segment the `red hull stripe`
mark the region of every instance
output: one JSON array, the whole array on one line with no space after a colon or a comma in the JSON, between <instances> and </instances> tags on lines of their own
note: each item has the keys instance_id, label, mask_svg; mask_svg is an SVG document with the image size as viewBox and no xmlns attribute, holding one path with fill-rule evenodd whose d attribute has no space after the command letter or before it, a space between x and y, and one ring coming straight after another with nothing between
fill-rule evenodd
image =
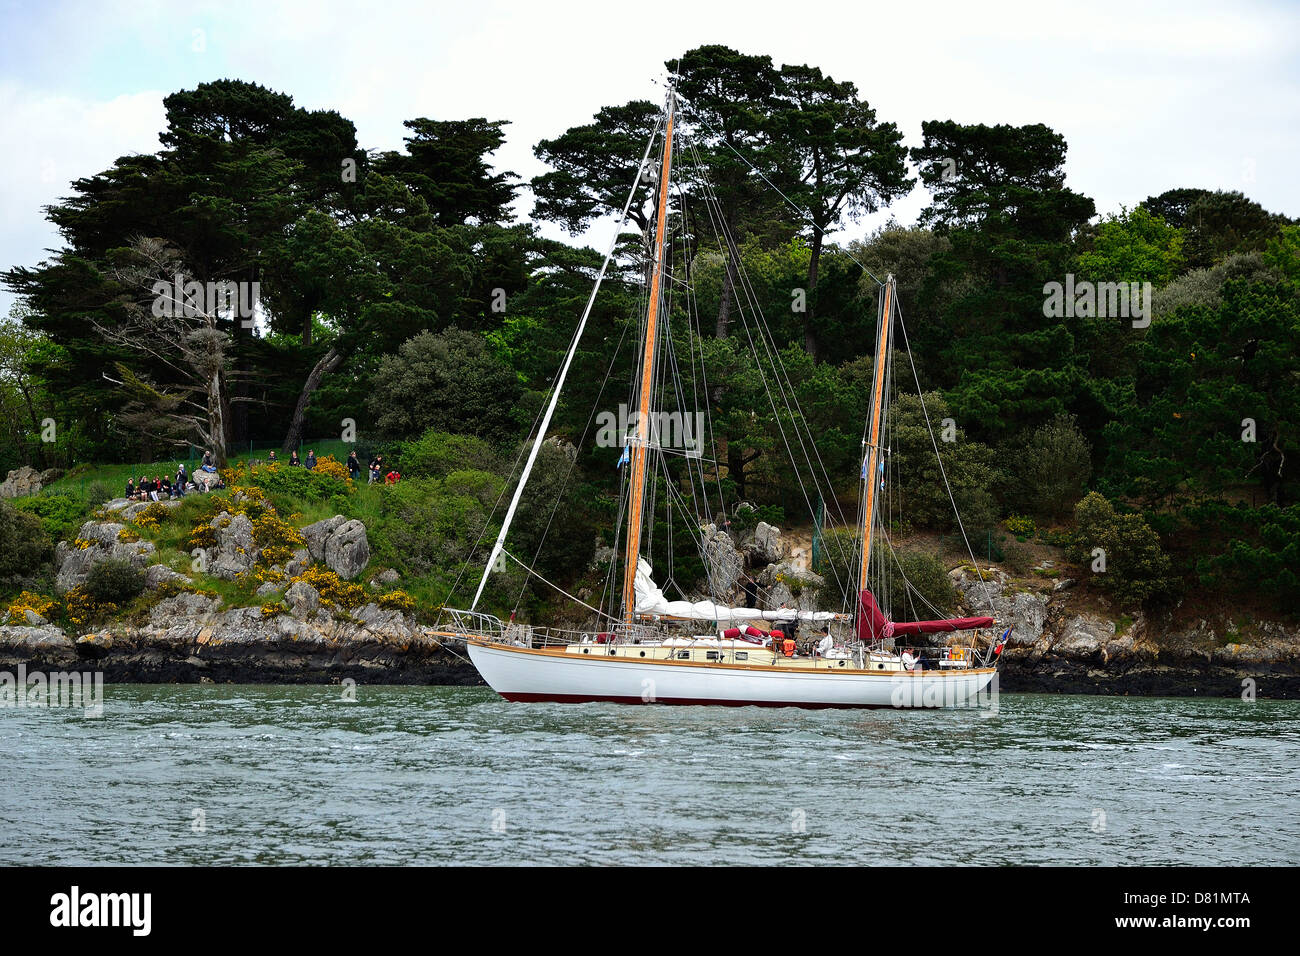
<instances>
[{"instance_id":1,"label":"red hull stripe","mask_svg":"<svg viewBox=\"0 0 1300 956\"><path fill-rule=\"evenodd\" d=\"M644 704L734 706L795 707L807 709L881 709L893 707L892 705L862 704L840 704L782 701L754 701L721 699L667 698L659 697L652 701L647 701L638 696L616 696L526 693L501 693L502 698L514 702L537 702L582 703L605 702L624 704Z\"/></svg>"}]
</instances>

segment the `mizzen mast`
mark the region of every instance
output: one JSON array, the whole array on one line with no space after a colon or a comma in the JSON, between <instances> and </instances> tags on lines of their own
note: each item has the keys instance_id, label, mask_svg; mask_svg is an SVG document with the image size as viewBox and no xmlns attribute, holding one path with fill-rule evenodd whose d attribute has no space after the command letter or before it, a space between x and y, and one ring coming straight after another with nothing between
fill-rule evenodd
<instances>
[{"instance_id":1,"label":"mizzen mast","mask_svg":"<svg viewBox=\"0 0 1300 956\"><path fill-rule=\"evenodd\" d=\"M635 622L635 579L638 565L646 475L646 460L649 441L650 406L653 389L653 377L661 281L664 265L665 227L670 178L675 106L674 95L670 92L668 97L665 139L660 171L655 247L655 261L651 279L644 349L642 359L636 438L631 442L631 493L623 591L624 620L629 626Z\"/></svg>"}]
</instances>

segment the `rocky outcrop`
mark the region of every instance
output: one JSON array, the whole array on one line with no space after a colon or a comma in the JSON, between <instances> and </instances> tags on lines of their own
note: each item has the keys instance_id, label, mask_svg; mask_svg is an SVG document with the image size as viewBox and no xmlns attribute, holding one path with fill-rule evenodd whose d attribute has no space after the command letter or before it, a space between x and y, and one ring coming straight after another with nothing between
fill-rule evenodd
<instances>
[{"instance_id":1,"label":"rocky outcrop","mask_svg":"<svg viewBox=\"0 0 1300 956\"><path fill-rule=\"evenodd\" d=\"M825 579L820 575L799 569L791 563L783 562L768 565L756 577L756 583L762 588L759 606L765 610L775 610L783 607L806 611L818 610L818 593L825 585Z\"/></svg>"},{"instance_id":2,"label":"rocky outcrop","mask_svg":"<svg viewBox=\"0 0 1300 956\"><path fill-rule=\"evenodd\" d=\"M107 682L198 681L328 683L350 678L363 683L481 684L476 671L442 646L437 636L403 613L369 604L339 617L318 609L304 619L287 613L265 613L261 607L224 608L219 597L184 592L158 602L142 625L115 625L110 632L95 632L73 638L54 626L0 625L0 669L14 671L19 663L56 670L93 669L103 672Z\"/></svg>"},{"instance_id":3,"label":"rocky outcrop","mask_svg":"<svg viewBox=\"0 0 1300 956\"><path fill-rule=\"evenodd\" d=\"M713 599L723 603L733 603L742 596L741 582L744 570L744 557L736 548L730 535L720 530L713 524L708 524L702 530L705 561L708 573L708 586Z\"/></svg>"},{"instance_id":4,"label":"rocky outcrop","mask_svg":"<svg viewBox=\"0 0 1300 956\"><path fill-rule=\"evenodd\" d=\"M316 561L322 561L342 578L350 580L358 576L369 562L370 551L364 523L356 519L347 519L340 515L301 528L310 558Z\"/></svg>"},{"instance_id":5,"label":"rocky outcrop","mask_svg":"<svg viewBox=\"0 0 1300 956\"><path fill-rule=\"evenodd\" d=\"M232 515L223 511L212 519L210 526L215 533L217 544L215 548L209 550L207 571L214 576L226 580L231 580L251 570L260 554L260 550L254 542L252 521L245 514L239 513Z\"/></svg>"},{"instance_id":6,"label":"rocky outcrop","mask_svg":"<svg viewBox=\"0 0 1300 956\"><path fill-rule=\"evenodd\" d=\"M82 525L73 543L61 542L56 546L55 557L56 574L55 589L60 593L85 584L93 567L100 562L111 559L123 560L144 569L155 552L155 546L149 541L123 542L119 536L128 526L115 522L88 521Z\"/></svg>"},{"instance_id":7,"label":"rocky outcrop","mask_svg":"<svg viewBox=\"0 0 1300 956\"><path fill-rule=\"evenodd\" d=\"M760 521L753 530L743 538L738 550L744 555L746 566L750 568L762 568L768 565L782 561L787 555L787 549L779 529L765 522Z\"/></svg>"},{"instance_id":8,"label":"rocky outcrop","mask_svg":"<svg viewBox=\"0 0 1300 956\"><path fill-rule=\"evenodd\" d=\"M45 485L58 478L61 474L60 469L48 469L44 471L38 471L30 466L23 465L16 469L9 471L5 479L0 485L0 498L16 498L38 494Z\"/></svg>"}]
</instances>

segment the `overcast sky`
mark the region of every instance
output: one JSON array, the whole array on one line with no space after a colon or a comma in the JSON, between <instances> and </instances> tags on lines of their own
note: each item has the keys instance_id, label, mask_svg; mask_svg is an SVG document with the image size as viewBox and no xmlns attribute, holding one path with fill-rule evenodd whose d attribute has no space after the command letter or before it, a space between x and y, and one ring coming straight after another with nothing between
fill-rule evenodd
<instances>
[{"instance_id":1,"label":"overcast sky","mask_svg":"<svg viewBox=\"0 0 1300 956\"><path fill-rule=\"evenodd\" d=\"M496 164L528 178L543 170L530 153L534 142L589 119L598 108L640 97L658 101L664 61L702 43L721 43L783 63L809 63L857 86L882 119L898 123L908 145L918 145L922 120L1049 125L1068 140L1067 183L1109 213L1172 187L1238 188L1270 210L1300 217L1300 2L1194 2L935 2L742 2L717 5L701 0L630 3L547 0L223 2L0 0L0 147L7 173L0 177L0 266L35 265L60 241L40 209L68 193L69 181L104 170L120 155L157 151L164 95L221 77L249 80L291 95L300 107L337 110L355 123L363 148L400 149L405 119L483 116L512 122ZM927 199L920 187L885 214L848 230L847 237L860 235L889 216L910 224ZM607 225L586 238L602 248L609 239ZM2 291L0 314L7 313L14 298Z\"/></svg>"}]
</instances>

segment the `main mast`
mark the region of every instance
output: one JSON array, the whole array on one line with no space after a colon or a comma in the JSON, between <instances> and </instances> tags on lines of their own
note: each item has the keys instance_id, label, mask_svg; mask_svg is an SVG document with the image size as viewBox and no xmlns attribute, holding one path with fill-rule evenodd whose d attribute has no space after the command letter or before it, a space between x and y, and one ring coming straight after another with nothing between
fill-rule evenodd
<instances>
[{"instance_id":1,"label":"main mast","mask_svg":"<svg viewBox=\"0 0 1300 956\"><path fill-rule=\"evenodd\" d=\"M631 492L623 593L625 623L633 625L635 617L635 577L638 568L650 416L659 298L664 258L665 224L669 189L674 121L674 94L668 94L665 139L660 174L655 246L655 261L651 279L645 340L642 362L636 437L631 448Z\"/></svg>"},{"instance_id":2,"label":"main mast","mask_svg":"<svg viewBox=\"0 0 1300 956\"><path fill-rule=\"evenodd\" d=\"M895 280L890 274L886 279L884 291L884 308L878 338L873 379L873 391L872 412L866 461L864 467L865 488L864 526L862 534L863 546L859 587L859 591L868 588L868 576L874 525L874 513L880 463L880 439L886 371L886 362L892 329L892 303Z\"/></svg>"}]
</instances>

